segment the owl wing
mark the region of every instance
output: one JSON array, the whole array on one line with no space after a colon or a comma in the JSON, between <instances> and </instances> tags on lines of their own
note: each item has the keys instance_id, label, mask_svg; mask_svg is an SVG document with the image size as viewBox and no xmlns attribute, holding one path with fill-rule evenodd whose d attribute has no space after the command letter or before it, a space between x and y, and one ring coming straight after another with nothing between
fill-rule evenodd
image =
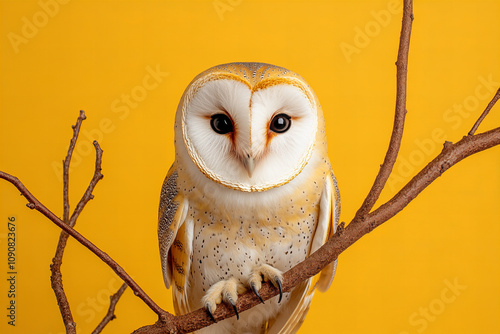
<instances>
[{"instance_id":1,"label":"owl wing","mask_svg":"<svg viewBox=\"0 0 500 334\"><path fill-rule=\"evenodd\" d=\"M340 215L340 196L336 178L331 170L329 176L326 180L325 185L320 202L320 210L317 228L313 238L311 249L311 254L321 247L336 231ZM335 274L337 263L337 259L335 261L326 266L321 272L316 286L320 292L325 292L330 286L333 280Z\"/></svg>"},{"instance_id":2,"label":"owl wing","mask_svg":"<svg viewBox=\"0 0 500 334\"><path fill-rule=\"evenodd\" d=\"M337 260L327 266L316 276L304 281L291 291L287 310L283 311L274 319L269 324L266 334L287 334L296 333L304 320L309 308L316 287L322 292L326 291L330 286L334 276L337 263ZM340 198L336 180L332 171L327 177L320 201L320 205L318 223L316 230L313 236L310 255L319 248L335 233L339 218L340 212Z\"/></svg>"},{"instance_id":3,"label":"owl wing","mask_svg":"<svg viewBox=\"0 0 500 334\"><path fill-rule=\"evenodd\" d=\"M177 313L187 313L186 294L186 286L187 276L190 266L190 256L192 249L192 233L190 233L190 228L186 226L185 222L189 205L186 197L178 192L177 181L178 175L174 164L169 171L162 186L159 210L158 234L161 262L162 270L165 284L167 288L174 284L174 304Z\"/></svg>"}]
</instances>

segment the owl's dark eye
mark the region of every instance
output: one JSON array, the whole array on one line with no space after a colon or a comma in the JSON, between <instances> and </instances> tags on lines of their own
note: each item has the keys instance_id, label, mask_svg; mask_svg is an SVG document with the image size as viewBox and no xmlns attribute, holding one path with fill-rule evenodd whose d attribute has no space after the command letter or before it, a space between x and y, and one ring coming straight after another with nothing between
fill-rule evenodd
<instances>
[{"instance_id":1,"label":"owl's dark eye","mask_svg":"<svg viewBox=\"0 0 500 334\"><path fill-rule=\"evenodd\" d=\"M225 114L216 114L211 116L211 121L210 123L212 128L216 133L221 134L225 134L229 133L233 131L233 125L231 119Z\"/></svg>"},{"instance_id":2,"label":"owl's dark eye","mask_svg":"<svg viewBox=\"0 0 500 334\"><path fill-rule=\"evenodd\" d=\"M285 114L277 114L272 120L270 126L270 130L271 130L277 133L283 133L287 131L290 128L291 124L291 118L289 115Z\"/></svg>"}]
</instances>

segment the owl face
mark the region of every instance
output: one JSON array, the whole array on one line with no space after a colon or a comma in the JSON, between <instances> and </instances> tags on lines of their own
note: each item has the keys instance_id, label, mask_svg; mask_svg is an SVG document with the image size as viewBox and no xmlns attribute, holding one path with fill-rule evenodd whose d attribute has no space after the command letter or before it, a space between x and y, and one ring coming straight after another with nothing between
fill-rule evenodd
<instances>
[{"instance_id":1,"label":"owl face","mask_svg":"<svg viewBox=\"0 0 500 334\"><path fill-rule=\"evenodd\" d=\"M318 123L316 102L313 94L303 79L288 70L270 65L255 63L239 63L223 65L210 69L196 77L186 90L179 106L182 140L191 160L205 176L213 181L230 188L248 192L263 191L286 184L301 172L310 159L314 145Z\"/></svg>"}]
</instances>

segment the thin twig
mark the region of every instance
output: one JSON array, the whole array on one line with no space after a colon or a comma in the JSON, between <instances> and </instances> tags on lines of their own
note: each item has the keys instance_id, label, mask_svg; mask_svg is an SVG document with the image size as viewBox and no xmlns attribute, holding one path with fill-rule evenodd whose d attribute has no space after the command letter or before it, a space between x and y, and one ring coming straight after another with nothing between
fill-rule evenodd
<instances>
[{"instance_id":1,"label":"thin twig","mask_svg":"<svg viewBox=\"0 0 500 334\"><path fill-rule=\"evenodd\" d=\"M66 330L67 334L76 334L76 323L74 322L71 310L63 285L61 269L63 253L67 243L68 233L61 231L55 255L50 266L51 270L51 285L56 297ZM73 130L73 136L72 136L66 157L63 161L63 220L67 225L69 222L69 213L70 209L69 200L69 170L72 154L74 150L82 123L86 118L83 110L81 110L75 125L72 126Z\"/></svg>"},{"instance_id":2,"label":"thin twig","mask_svg":"<svg viewBox=\"0 0 500 334\"><path fill-rule=\"evenodd\" d=\"M369 213L378 199L391 173L397 157L401 143L404 127L406 113L407 70L409 49L413 16L412 0L404 0L404 7L398 54L396 65L397 67L397 83L395 115L392 133L388 149L385 156L384 161L369 192L360 208L356 213L357 221L361 221L365 215Z\"/></svg>"},{"instance_id":3,"label":"thin twig","mask_svg":"<svg viewBox=\"0 0 500 334\"><path fill-rule=\"evenodd\" d=\"M93 141L96 151L96 158L95 169L93 177L88 186L85 192L77 205L74 210L69 221L69 224L72 228L76 223L76 221L83 210L85 206L90 200L94 198L92 194L93 191L98 182L104 177L101 172L102 156L103 152L99 145L97 141Z\"/></svg>"},{"instance_id":4,"label":"thin twig","mask_svg":"<svg viewBox=\"0 0 500 334\"><path fill-rule=\"evenodd\" d=\"M124 282L122 285L116 293L111 296L110 297L110 303L107 314L92 333L93 334L98 334L102 332L102 331L108 323L116 318L116 316L114 313L116 305L119 300L127 287L127 286Z\"/></svg>"},{"instance_id":5,"label":"thin twig","mask_svg":"<svg viewBox=\"0 0 500 334\"><path fill-rule=\"evenodd\" d=\"M73 130L73 134L66 157L63 161L63 221L68 223L69 219L70 206L69 205L69 170L71 158L73 153L82 123L86 118L84 111L80 109L80 113L78 118L76 124L72 126Z\"/></svg>"},{"instance_id":6,"label":"thin twig","mask_svg":"<svg viewBox=\"0 0 500 334\"><path fill-rule=\"evenodd\" d=\"M55 255L50 266L51 270L51 284L56 296L59 307L68 333L76 333L75 328L76 325L73 320L69 304L65 293L63 287L61 268L63 255L69 236L65 231L62 231L60 235ZM104 177L101 173L102 154L103 152L96 140L95 141L93 142L96 152L96 158L94 175L81 199L75 209L69 221L64 222L73 228L76 223L76 220L86 205L93 197L92 193L97 183ZM70 146L71 152L74 145L75 141L72 140ZM74 136L75 140L79 132L75 132ZM65 170L63 174L68 175L67 170ZM67 155L71 158L70 154Z\"/></svg>"},{"instance_id":7,"label":"thin twig","mask_svg":"<svg viewBox=\"0 0 500 334\"><path fill-rule=\"evenodd\" d=\"M475 132L481 123L495 104L500 98L500 87L486 108L481 115L472 128L469 132L468 135L474 135Z\"/></svg>"},{"instance_id":8,"label":"thin twig","mask_svg":"<svg viewBox=\"0 0 500 334\"><path fill-rule=\"evenodd\" d=\"M123 268L106 253L99 248L77 231L65 223L51 211L46 207L34 196L31 193L18 178L2 171L0 171L0 178L4 179L14 185L29 202L27 205L30 209L36 209L60 228L72 236L76 240L96 255L114 271L134 292L134 294L143 300L147 306L151 308L160 318L163 321L168 320L174 316L165 311L157 305L127 273Z\"/></svg>"}]
</instances>

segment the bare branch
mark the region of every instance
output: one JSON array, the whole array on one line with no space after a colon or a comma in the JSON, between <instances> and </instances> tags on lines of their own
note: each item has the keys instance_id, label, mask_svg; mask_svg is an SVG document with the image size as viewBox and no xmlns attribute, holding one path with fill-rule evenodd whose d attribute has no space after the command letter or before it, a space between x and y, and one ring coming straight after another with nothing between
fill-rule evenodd
<instances>
[{"instance_id":1,"label":"bare branch","mask_svg":"<svg viewBox=\"0 0 500 334\"><path fill-rule=\"evenodd\" d=\"M392 133L389 145L383 164L382 164L370 191L356 214L357 218L362 220L365 215L369 213L378 199L391 173L399 151L403 134L405 118L407 112L406 108L407 72L408 58L411 32L412 27L413 15L412 1L405 0L402 23L402 27L400 35L400 41L397 60L396 64L397 68L397 83L395 115Z\"/></svg>"},{"instance_id":2,"label":"bare branch","mask_svg":"<svg viewBox=\"0 0 500 334\"><path fill-rule=\"evenodd\" d=\"M76 324L73 319L72 313L63 286L61 270L62 259L65 247L67 243L68 234L62 231L59 240L55 255L50 266L51 270L51 285L56 297L66 330L67 333L72 334L76 334ZM86 118L83 110L81 110L75 125L72 126L73 130L73 136L72 136L66 157L63 161L63 220L67 225L69 222L69 213L70 209L69 202L69 170L71 158L73 153L82 123Z\"/></svg>"},{"instance_id":3,"label":"bare branch","mask_svg":"<svg viewBox=\"0 0 500 334\"><path fill-rule=\"evenodd\" d=\"M500 144L500 128L495 129L475 136L467 136L455 144L452 144L445 149L413 178L410 182L389 201L373 212L368 215L362 224L348 224L341 235L337 234L332 237L326 244L302 263L291 269L287 274L286 284L295 284L301 281L304 276L310 277L318 273L326 265L336 259L338 255L363 236L393 217L405 207L430 184L447 170L458 162L471 155L485 150ZM293 280L288 281L288 277L293 277Z\"/></svg>"},{"instance_id":4,"label":"bare branch","mask_svg":"<svg viewBox=\"0 0 500 334\"><path fill-rule=\"evenodd\" d=\"M295 266L283 275L283 291L289 291L303 281L317 274L327 265L336 259L345 250L363 236L393 217L405 207L421 192L438 177L451 167L468 156L485 150L500 144L500 127L487 132L473 136L467 136L455 144L450 144L433 160L416 175L407 185L390 200L372 213L368 214L363 222L358 224L353 224L354 220L342 230L342 233L337 233L331 238L319 249L304 261ZM213 324L205 310L202 308L191 313L175 317L174 321L176 330L172 333L188 333ZM259 299L249 290L248 292L238 296L236 306L240 313L259 304ZM217 322L235 315L234 309L222 302L217 308L213 315ZM152 325L143 327L135 331L134 334L147 333L165 333L165 325L158 322ZM264 301L277 295L278 291L271 283L265 282L259 292Z\"/></svg>"},{"instance_id":5,"label":"bare branch","mask_svg":"<svg viewBox=\"0 0 500 334\"><path fill-rule=\"evenodd\" d=\"M4 179L14 185L29 202L27 205L30 209L35 209L41 213L55 224L74 238L80 243L100 258L105 263L133 290L135 295L142 299L148 307L149 307L163 320L169 319L174 316L165 311L156 304L142 289L126 272L121 266L117 263L106 253L96 246L77 231L70 226L66 224L58 217L34 197L18 178L2 171L0 171L0 178Z\"/></svg>"},{"instance_id":6,"label":"bare branch","mask_svg":"<svg viewBox=\"0 0 500 334\"><path fill-rule=\"evenodd\" d=\"M51 270L51 285L55 293L60 310L66 327L67 333L76 333L75 329L76 325L73 320L69 304L63 286L61 268L64 251L67 244L67 240L69 236L66 232L62 231L59 240L55 255L50 266ZM102 154L103 152L98 143L95 140L93 143L96 150L96 159L94 175L88 187L80 201L76 207L70 219L63 221L73 228L79 215L85 206L93 197L92 193L97 183L104 177L101 173ZM66 202L68 198L69 166L71 155L75 145L81 123L85 116L82 110L78 119L77 124L74 128L74 135L71 141L67 156L64 162L64 198L64 207L66 216L66 208L69 208L69 204Z\"/></svg>"},{"instance_id":7,"label":"bare branch","mask_svg":"<svg viewBox=\"0 0 500 334\"><path fill-rule=\"evenodd\" d=\"M488 114L500 97L500 87L486 108L481 115L472 128L469 132L468 135L474 135L475 132L481 123Z\"/></svg>"},{"instance_id":8,"label":"bare branch","mask_svg":"<svg viewBox=\"0 0 500 334\"><path fill-rule=\"evenodd\" d=\"M102 331L108 323L116 318L116 316L114 313L116 305L119 300L127 287L127 286L124 282L122 285L116 293L111 296L110 297L110 305L107 314L92 333L93 334L98 334L102 332Z\"/></svg>"},{"instance_id":9,"label":"bare branch","mask_svg":"<svg viewBox=\"0 0 500 334\"><path fill-rule=\"evenodd\" d=\"M452 166L468 156L500 144L500 128L478 135L465 137L455 145L446 141L443 151L419 173L399 192L389 201L373 212L369 213L382 191L395 163L401 142L406 112L406 91L408 52L413 17L412 10L412 1L405 0L403 19L397 65L397 89L396 112L392 136L384 162L368 195L348 227L343 227L318 250L305 260L291 269L283 275L283 291L289 291L301 282L318 274L323 268L336 259L346 249L363 236L394 216L406 206L422 191L439 176ZM214 323L203 308L187 314L175 317L175 333L186 333L201 329ZM240 313L259 304L259 299L250 291L238 296L236 306ZM234 310L224 303L220 303L213 315L217 322L235 315ZM264 283L259 293L262 299L267 300L277 295L278 291L270 282ZM133 333L165 333L164 324L158 323L138 329ZM496 100L489 104L488 109L493 107Z\"/></svg>"},{"instance_id":10,"label":"bare branch","mask_svg":"<svg viewBox=\"0 0 500 334\"><path fill-rule=\"evenodd\" d=\"M96 157L95 170L94 175L91 181L84 194L77 205L69 221L69 224L72 228L76 223L76 221L87 203L94 197L92 193L94 189L97 184L103 177L101 173L102 154L102 150L99 145L97 141L93 141L96 151Z\"/></svg>"},{"instance_id":11,"label":"bare branch","mask_svg":"<svg viewBox=\"0 0 500 334\"><path fill-rule=\"evenodd\" d=\"M69 202L69 170L72 154L74 150L79 133L80 129L82 123L86 118L84 111L80 109L80 114L75 125L72 126L73 130L73 136L70 143L66 158L63 161L63 221L68 223L69 219L69 213L70 209Z\"/></svg>"}]
</instances>

